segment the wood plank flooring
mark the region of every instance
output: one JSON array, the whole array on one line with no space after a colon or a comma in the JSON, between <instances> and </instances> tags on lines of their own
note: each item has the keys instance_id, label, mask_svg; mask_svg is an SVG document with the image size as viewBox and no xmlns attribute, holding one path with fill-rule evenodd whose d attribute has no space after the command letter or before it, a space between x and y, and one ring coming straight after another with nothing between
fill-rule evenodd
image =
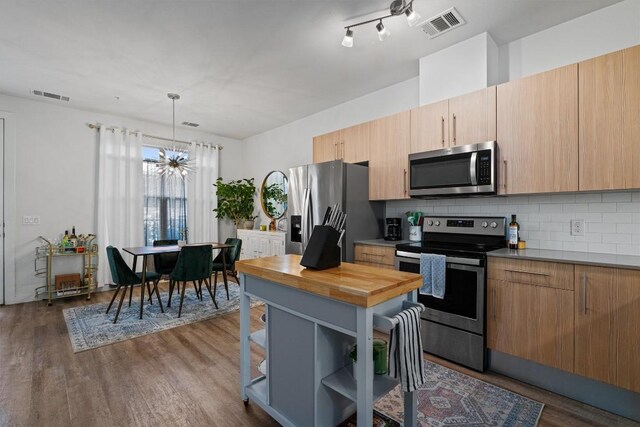
<instances>
[{"instance_id":1,"label":"wood plank flooring","mask_svg":"<svg viewBox=\"0 0 640 427\"><path fill-rule=\"evenodd\" d=\"M0 426L278 426L276 422L255 405L244 406L239 395L239 314L235 313L80 353L73 354L62 313L63 307L108 301L112 292L102 292L87 301L82 298L56 302L49 308L44 301L0 307ZM461 368L434 357L428 357L434 361L546 404L539 426L616 426L639 425L631 421L494 373L481 374ZM252 309L252 322L255 329L259 328L262 306ZM252 366L257 366L261 356L257 347L252 356Z\"/></svg>"}]
</instances>

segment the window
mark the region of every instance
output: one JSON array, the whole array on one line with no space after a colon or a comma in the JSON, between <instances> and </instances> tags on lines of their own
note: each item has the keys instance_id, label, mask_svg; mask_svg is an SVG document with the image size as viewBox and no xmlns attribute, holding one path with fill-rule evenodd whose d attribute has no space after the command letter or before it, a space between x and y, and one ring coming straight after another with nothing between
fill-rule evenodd
<instances>
[{"instance_id":1,"label":"window","mask_svg":"<svg viewBox=\"0 0 640 427\"><path fill-rule=\"evenodd\" d=\"M152 245L154 240L174 239L181 240L186 229L186 208L187 200L185 180L161 176L156 165L159 160L159 148L151 147L143 147L144 202L144 236L146 245Z\"/></svg>"}]
</instances>

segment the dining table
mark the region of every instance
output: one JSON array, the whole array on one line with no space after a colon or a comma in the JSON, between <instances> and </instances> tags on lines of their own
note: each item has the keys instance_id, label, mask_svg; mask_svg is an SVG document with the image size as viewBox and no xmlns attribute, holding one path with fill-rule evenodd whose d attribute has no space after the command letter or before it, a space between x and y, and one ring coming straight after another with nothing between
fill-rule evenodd
<instances>
[{"instance_id":1,"label":"dining table","mask_svg":"<svg viewBox=\"0 0 640 427\"><path fill-rule=\"evenodd\" d=\"M195 246L210 245L213 250L221 250L222 262L223 269L222 269L224 284L228 287L225 250L234 246L232 245L216 242L210 242L208 243L202 243L183 245L151 246L144 246L123 248L124 251L130 254L134 257L133 262L133 271L136 271L138 257L142 257L142 268L141 277L142 283L140 301L140 318L142 320L144 304L144 290L146 281L147 265L147 260L149 256L160 254L179 253L184 246Z\"/></svg>"}]
</instances>

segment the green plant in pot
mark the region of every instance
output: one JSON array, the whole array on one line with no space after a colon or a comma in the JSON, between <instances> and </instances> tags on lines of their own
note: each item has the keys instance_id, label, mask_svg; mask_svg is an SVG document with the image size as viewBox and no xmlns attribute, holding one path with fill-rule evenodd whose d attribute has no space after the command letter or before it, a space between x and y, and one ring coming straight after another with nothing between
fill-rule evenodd
<instances>
[{"instance_id":1,"label":"green plant in pot","mask_svg":"<svg viewBox=\"0 0 640 427\"><path fill-rule=\"evenodd\" d=\"M218 206L214 211L217 218L228 219L232 220L237 228L246 221L251 221L255 220L254 211L254 198L256 189L253 178L249 179L232 180L226 183L219 177L214 185L217 189Z\"/></svg>"},{"instance_id":2,"label":"green plant in pot","mask_svg":"<svg viewBox=\"0 0 640 427\"><path fill-rule=\"evenodd\" d=\"M287 195L284 191L282 184L278 183L273 183L263 188L263 198L265 201L265 207L267 215L271 218L277 218L281 216L286 209Z\"/></svg>"}]
</instances>

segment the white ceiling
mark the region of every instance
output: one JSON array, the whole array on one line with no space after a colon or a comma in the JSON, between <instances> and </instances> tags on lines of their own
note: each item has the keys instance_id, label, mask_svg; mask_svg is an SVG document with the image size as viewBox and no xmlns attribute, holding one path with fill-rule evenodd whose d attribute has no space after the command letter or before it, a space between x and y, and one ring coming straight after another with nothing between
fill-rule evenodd
<instances>
[{"instance_id":1,"label":"white ceiling","mask_svg":"<svg viewBox=\"0 0 640 427\"><path fill-rule=\"evenodd\" d=\"M384 22L393 34L384 42L379 42L373 25L355 28L355 47L350 49L341 46L344 25L388 8L390 0L263 0L257 1L235 0L221 1L125 0L0 0L0 93L37 99L29 93L32 88L70 96L69 106L121 115L167 124L171 124L171 104L166 92L178 92L183 98L176 103L176 120L200 123L203 131L240 139L263 132L362 95L417 76L419 58L485 31L489 32L498 44L503 44L614 3L620 0L416 0L413 7L426 19L454 5L467 21L466 25L430 41L419 29L408 27L404 18L398 16Z\"/></svg>"}]
</instances>

